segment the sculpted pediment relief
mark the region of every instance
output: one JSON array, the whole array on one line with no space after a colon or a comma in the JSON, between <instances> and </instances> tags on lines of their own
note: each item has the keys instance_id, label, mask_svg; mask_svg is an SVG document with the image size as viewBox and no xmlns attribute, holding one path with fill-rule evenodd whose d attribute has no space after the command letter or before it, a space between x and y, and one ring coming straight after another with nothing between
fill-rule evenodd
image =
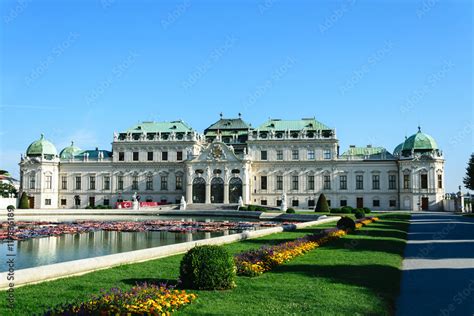
<instances>
[{"instance_id":1,"label":"sculpted pediment relief","mask_svg":"<svg viewBox=\"0 0 474 316\"><path fill-rule=\"evenodd\" d=\"M223 143L219 142L213 142L203 149L196 160L201 161L230 161L228 162L237 161L241 161L227 145Z\"/></svg>"}]
</instances>

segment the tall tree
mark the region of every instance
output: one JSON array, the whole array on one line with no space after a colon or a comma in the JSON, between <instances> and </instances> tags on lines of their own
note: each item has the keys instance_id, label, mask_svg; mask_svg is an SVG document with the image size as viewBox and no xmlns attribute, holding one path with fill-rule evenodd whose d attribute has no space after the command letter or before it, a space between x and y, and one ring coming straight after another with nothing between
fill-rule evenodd
<instances>
[{"instance_id":1,"label":"tall tree","mask_svg":"<svg viewBox=\"0 0 474 316\"><path fill-rule=\"evenodd\" d=\"M471 156L466 169L466 176L463 181L466 188L470 190L474 190L474 152Z\"/></svg>"},{"instance_id":2,"label":"tall tree","mask_svg":"<svg viewBox=\"0 0 474 316\"><path fill-rule=\"evenodd\" d=\"M329 212L330 210L327 200L323 192L321 194L317 202L317 204L315 208L315 212Z\"/></svg>"}]
</instances>

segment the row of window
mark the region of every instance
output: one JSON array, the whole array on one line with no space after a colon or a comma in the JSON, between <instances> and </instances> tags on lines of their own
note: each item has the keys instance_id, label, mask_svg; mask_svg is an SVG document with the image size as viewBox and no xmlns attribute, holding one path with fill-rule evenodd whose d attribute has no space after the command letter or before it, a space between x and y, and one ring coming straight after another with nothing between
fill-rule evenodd
<instances>
[{"instance_id":1,"label":"row of window","mask_svg":"<svg viewBox=\"0 0 474 316\"><path fill-rule=\"evenodd\" d=\"M147 175L145 179L146 190L154 190L154 180L153 175ZM88 190L97 190L96 181L96 176L88 176ZM183 176L177 175L175 179L175 190L183 190ZM111 176L103 176L103 190L111 190ZM160 190L168 190L168 176L160 176ZM139 190L139 176L132 176L131 190ZM82 190L82 176L77 176L74 178L75 182L75 190ZM124 190L124 176L120 175L117 178L117 190ZM61 176L61 190L68 190L68 176Z\"/></svg>"},{"instance_id":2,"label":"row of window","mask_svg":"<svg viewBox=\"0 0 474 316\"><path fill-rule=\"evenodd\" d=\"M147 161L154 161L155 159L155 152L151 151L147 152L146 153ZM136 152L132 152L132 161L140 161L140 153L142 152L134 151ZM166 151L162 151L161 154L161 161L168 161L169 159L169 153ZM177 151L176 154L176 160L178 161L182 161L183 159L183 152L181 151ZM118 153L118 160L121 161L125 161L125 152L122 151Z\"/></svg>"},{"instance_id":3,"label":"row of window","mask_svg":"<svg viewBox=\"0 0 474 316\"><path fill-rule=\"evenodd\" d=\"M397 175L389 175L388 180L388 190L397 190ZM339 178L339 190L347 190L348 188L347 175L341 175ZM364 190L364 175L356 175L356 190ZM372 175L372 190L380 190L380 175ZM327 175L323 175L323 190L331 190L331 176ZM299 190L299 175L291 176L291 190ZM315 190L315 176L309 175L307 178L307 190ZM420 177L421 189L428 189L428 178L426 174L421 174ZM276 190L283 190L283 176L276 176ZM268 180L267 176L261 176L261 190L267 190L268 186ZM410 175L404 175L404 189L410 189ZM443 181L442 180L442 175L438 175L438 188L442 188Z\"/></svg>"},{"instance_id":4,"label":"row of window","mask_svg":"<svg viewBox=\"0 0 474 316\"><path fill-rule=\"evenodd\" d=\"M291 156L292 160L299 160L300 158L300 153L298 149L293 149L291 152ZM261 151L260 152L260 160L264 161L268 160L268 151L264 150L263 150ZM323 153L323 159L328 160L332 158L331 150L324 150ZM315 151L313 150L308 150L307 153L307 160L315 160ZM283 151L284 150L276 150L276 160L284 160Z\"/></svg>"},{"instance_id":5,"label":"row of window","mask_svg":"<svg viewBox=\"0 0 474 316\"><path fill-rule=\"evenodd\" d=\"M372 207L380 207L381 204L379 199L376 199L372 200ZM298 199L293 199L291 203L292 207L297 207L301 204L300 203ZM341 207L348 206L347 200L339 200L339 206ZM397 205L397 201L395 200L389 200L389 207L396 207ZM315 200L308 200L308 207L315 207ZM266 199L262 199L260 202L261 205L268 205L268 201ZM277 206L280 207L282 203L282 201L281 200L277 200ZM329 206L331 206L331 200L327 200Z\"/></svg>"},{"instance_id":6,"label":"row of window","mask_svg":"<svg viewBox=\"0 0 474 316\"><path fill-rule=\"evenodd\" d=\"M331 175L323 175L323 190L331 190ZM372 175L372 190L380 190L380 175ZM347 190L347 175L340 175L339 178L339 190ZM310 174L307 178L307 190L315 190L315 176ZM363 175L356 175L356 190L364 190L364 182ZM299 181L300 177L297 175L291 177L291 190L299 190ZM396 175L389 175L389 189L394 190L396 189ZM283 176L276 176L276 190L283 190ZM261 176L261 190L267 190L268 186L268 181L267 176Z\"/></svg>"}]
</instances>

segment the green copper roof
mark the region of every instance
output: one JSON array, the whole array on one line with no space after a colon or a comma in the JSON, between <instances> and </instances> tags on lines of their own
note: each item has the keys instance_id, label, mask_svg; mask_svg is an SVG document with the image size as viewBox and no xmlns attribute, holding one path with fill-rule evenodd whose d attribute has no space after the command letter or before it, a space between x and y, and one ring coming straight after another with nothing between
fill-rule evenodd
<instances>
[{"instance_id":1,"label":"green copper roof","mask_svg":"<svg viewBox=\"0 0 474 316\"><path fill-rule=\"evenodd\" d=\"M28 156L39 156L44 155L53 156L57 156L57 152L56 148L52 143L45 139L43 134L42 133L40 139L36 141L29 145L27 149L26 154Z\"/></svg>"},{"instance_id":2,"label":"green copper roof","mask_svg":"<svg viewBox=\"0 0 474 316\"><path fill-rule=\"evenodd\" d=\"M205 133L210 130L230 130L241 129L245 129L247 130L251 128L249 124L248 124L240 118L232 119L221 118L220 120L214 123L205 130Z\"/></svg>"},{"instance_id":3,"label":"green copper roof","mask_svg":"<svg viewBox=\"0 0 474 316\"><path fill-rule=\"evenodd\" d=\"M368 159L382 159L382 155L385 151L385 159L394 159L394 156L383 147L352 147L347 150L347 151L343 153L341 157L347 157L352 156L352 157L356 156L361 157L368 157Z\"/></svg>"},{"instance_id":4,"label":"green copper roof","mask_svg":"<svg viewBox=\"0 0 474 316\"><path fill-rule=\"evenodd\" d=\"M421 128L419 126L419 129L417 133L413 135L406 139L403 145L402 150L402 151L421 150L434 150L438 149L438 146L434 138L427 134L421 132Z\"/></svg>"},{"instance_id":5,"label":"green copper roof","mask_svg":"<svg viewBox=\"0 0 474 316\"><path fill-rule=\"evenodd\" d=\"M84 150L78 153L73 157L78 158L79 158L83 159L86 154L88 154L88 159L92 160L97 159L98 159L100 151L101 152L103 153L103 158L108 158L112 157L112 152L105 150L100 150L96 148L95 150Z\"/></svg>"},{"instance_id":6,"label":"green copper roof","mask_svg":"<svg viewBox=\"0 0 474 316\"><path fill-rule=\"evenodd\" d=\"M402 143L398 145L394 150L393 154L397 156L399 156L400 155L403 148L404 143Z\"/></svg>"},{"instance_id":7,"label":"green copper roof","mask_svg":"<svg viewBox=\"0 0 474 316\"><path fill-rule=\"evenodd\" d=\"M271 119L258 127L258 130L263 131L268 131L272 130L277 131L284 131L288 130L295 131L299 131L304 129L309 130L331 130L331 128L320 122L315 120L314 118L307 118L309 119L293 120L287 120Z\"/></svg>"},{"instance_id":8,"label":"green copper roof","mask_svg":"<svg viewBox=\"0 0 474 316\"><path fill-rule=\"evenodd\" d=\"M74 147L74 142L71 142L71 145L63 149L60 153L60 158L63 159L70 159L74 157L76 155L81 152L81 149L75 146Z\"/></svg>"},{"instance_id":9,"label":"green copper roof","mask_svg":"<svg viewBox=\"0 0 474 316\"><path fill-rule=\"evenodd\" d=\"M178 133L180 132L185 133L193 131L193 129L183 121L179 120L180 121L162 122L143 122L136 125L132 127L125 131L125 133L159 133L157 132L164 133L169 132L169 133L173 132Z\"/></svg>"}]
</instances>

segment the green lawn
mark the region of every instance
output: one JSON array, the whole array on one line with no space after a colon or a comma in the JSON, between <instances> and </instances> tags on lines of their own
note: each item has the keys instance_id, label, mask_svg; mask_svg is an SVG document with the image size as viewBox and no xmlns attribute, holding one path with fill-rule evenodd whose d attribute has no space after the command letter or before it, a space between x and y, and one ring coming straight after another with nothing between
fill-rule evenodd
<instances>
[{"instance_id":1,"label":"green lawn","mask_svg":"<svg viewBox=\"0 0 474 316\"><path fill-rule=\"evenodd\" d=\"M388 214L381 216L381 221L374 223L352 235L347 236L308 253L257 278L237 277L237 288L231 291L215 292L196 291L199 297L197 301L181 310L181 314L222 315L258 315L281 314L316 315L341 314L360 315L393 315L395 301L399 291L400 269L408 224L409 214ZM81 276L58 280L16 289L17 307L13 315L29 315L43 312L50 306L67 302L75 298L83 300L102 289L116 286L128 288L140 281L168 281L173 284L178 277L179 265L182 254L172 257L136 264L122 266ZM257 239L226 245L227 249L233 253L267 244L290 240L313 232L329 225L276 234ZM0 315L11 315L10 311L5 309L5 300L0 301Z\"/></svg>"}]
</instances>

